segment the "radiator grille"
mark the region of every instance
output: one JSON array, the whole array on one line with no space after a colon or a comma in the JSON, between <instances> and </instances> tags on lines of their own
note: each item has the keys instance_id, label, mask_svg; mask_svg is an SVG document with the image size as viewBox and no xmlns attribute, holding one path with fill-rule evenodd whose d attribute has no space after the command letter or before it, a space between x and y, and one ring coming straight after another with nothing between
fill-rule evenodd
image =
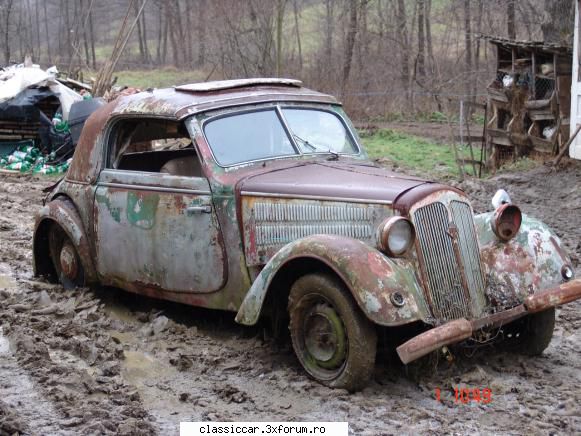
<instances>
[{"instance_id":1,"label":"radiator grille","mask_svg":"<svg viewBox=\"0 0 581 436\"><path fill-rule=\"evenodd\" d=\"M467 203L454 200L450 202L450 213L444 204L440 202L431 203L416 210L412 218L416 227L422 271L427 287L427 295L434 317L439 320L449 320L461 318L472 318L480 314L484 305L484 282L482 273L478 246L471 209ZM454 226L457 230L457 256L453 241Z\"/></svg>"},{"instance_id":2,"label":"radiator grille","mask_svg":"<svg viewBox=\"0 0 581 436\"><path fill-rule=\"evenodd\" d=\"M450 204L450 208L453 220L457 225L459 232L459 236L458 240L461 254L461 260L465 274L473 307L478 315L484 309L485 303L484 295L485 289L485 282L481 264L480 254L476 232L473 219L472 209L467 203L453 200Z\"/></svg>"},{"instance_id":3,"label":"radiator grille","mask_svg":"<svg viewBox=\"0 0 581 436\"><path fill-rule=\"evenodd\" d=\"M374 233L374 229L370 210L364 205L359 206L351 205L332 205L324 206L312 204L294 204L258 202L254 205L254 216L256 240L256 246L260 249L268 249L279 248L297 239L316 234L329 234L343 236L371 242Z\"/></svg>"}]
</instances>

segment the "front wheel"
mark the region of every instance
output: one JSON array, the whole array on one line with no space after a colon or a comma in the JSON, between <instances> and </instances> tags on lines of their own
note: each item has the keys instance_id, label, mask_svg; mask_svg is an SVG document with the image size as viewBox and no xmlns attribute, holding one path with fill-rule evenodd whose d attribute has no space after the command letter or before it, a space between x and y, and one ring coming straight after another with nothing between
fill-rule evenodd
<instances>
[{"instance_id":1,"label":"front wheel","mask_svg":"<svg viewBox=\"0 0 581 436\"><path fill-rule=\"evenodd\" d=\"M520 339L519 350L521 353L532 356L539 355L548 347L553 335L555 323L555 309L554 307L547 310L529 315L523 319L523 324L524 328Z\"/></svg>"},{"instance_id":2,"label":"front wheel","mask_svg":"<svg viewBox=\"0 0 581 436\"><path fill-rule=\"evenodd\" d=\"M552 338L555 324L555 308L551 308L547 310L529 315L507 326L507 331L510 335L508 342L510 349L524 355L533 356L540 355L548 346Z\"/></svg>"},{"instance_id":3,"label":"front wheel","mask_svg":"<svg viewBox=\"0 0 581 436\"><path fill-rule=\"evenodd\" d=\"M374 367L377 344L376 330L371 322L361 312L341 281L331 275L316 273L306 275L298 279L291 288L289 298L290 331L293 347L299 361L310 376L326 386L354 391L363 387L371 377Z\"/></svg>"}]
</instances>

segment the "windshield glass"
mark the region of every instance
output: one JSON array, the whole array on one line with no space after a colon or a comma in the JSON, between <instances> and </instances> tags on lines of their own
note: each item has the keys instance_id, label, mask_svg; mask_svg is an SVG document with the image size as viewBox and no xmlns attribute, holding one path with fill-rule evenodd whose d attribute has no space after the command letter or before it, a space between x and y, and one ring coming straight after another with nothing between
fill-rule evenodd
<instances>
[{"instance_id":1,"label":"windshield glass","mask_svg":"<svg viewBox=\"0 0 581 436\"><path fill-rule=\"evenodd\" d=\"M274 107L271 109L236 113L218 117L205 123L204 130L207 140L217 162L224 167L254 160L319 153L344 154L358 154L358 149L340 118L333 113L315 109L299 108L281 108Z\"/></svg>"},{"instance_id":2,"label":"windshield glass","mask_svg":"<svg viewBox=\"0 0 581 436\"><path fill-rule=\"evenodd\" d=\"M243 113L222 117L211 121L206 124L204 130L210 146L218 163L225 166L243 162L267 158L294 155L298 154L285 131L276 111L272 109L255 112Z\"/></svg>"},{"instance_id":3,"label":"windshield glass","mask_svg":"<svg viewBox=\"0 0 581 436\"><path fill-rule=\"evenodd\" d=\"M349 154L357 153L357 149L340 119L332 113L324 111L312 109L294 109L285 108L282 111L298 145L303 153L324 152L344 153Z\"/></svg>"}]
</instances>

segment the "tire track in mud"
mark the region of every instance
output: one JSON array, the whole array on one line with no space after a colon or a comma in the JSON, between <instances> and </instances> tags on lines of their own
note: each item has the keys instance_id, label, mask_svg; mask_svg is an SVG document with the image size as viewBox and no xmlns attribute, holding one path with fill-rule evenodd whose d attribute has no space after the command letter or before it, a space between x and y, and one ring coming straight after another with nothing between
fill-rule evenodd
<instances>
[{"instance_id":1,"label":"tire track in mud","mask_svg":"<svg viewBox=\"0 0 581 436\"><path fill-rule=\"evenodd\" d=\"M146 299L108 289L67 291L32 279L31 255L32 215L42 199L41 188L52 182L46 179L0 176L0 290L0 323L14 350L11 360L0 360L0 380L13 374L28 378L29 383L20 405L0 382L0 435L9 422L22 427L24 433L40 434L34 430L47 414L55 434L79 433L176 434L180 420L347 420L354 435L372 435L403 433L575 433L581 430L578 406L581 402L581 303L577 302L558 311L557 326L552 343L542 357L528 358L487 347L471 351L457 351L454 362L425 360L405 368L386 357L378 359L374 379L366 389L354 394L326 388L305 377L288 346L279 347L264 338L262 328L246 329L235 324L228 313L212 312ZM489 201L497 188L505 188L524 210L552 224L575 257L578 274L581 226L575 201L581 201L580 167L567 168L561 174L545 173L543 168L524 174L506 174L484 181L468 181L461 185L471 194L477 211L489 210ZM492 388L493 403L456 404L450 396L454 387ZM36 405L27 397L48 403L39 417L29 415ZM440 403L434 399L436 387L444 394ZM565 188L560 176L569 181Z\"/></svg>"}]
</instances>

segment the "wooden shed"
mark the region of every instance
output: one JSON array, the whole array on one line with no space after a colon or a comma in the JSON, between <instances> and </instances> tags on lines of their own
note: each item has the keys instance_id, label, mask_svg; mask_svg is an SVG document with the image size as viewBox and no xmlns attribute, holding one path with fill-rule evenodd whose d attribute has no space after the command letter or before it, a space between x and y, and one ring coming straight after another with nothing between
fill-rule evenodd
<instances>
[{"instance_id":1,"label":"wooden shed","mask_svg":"<svg viewBox=\"0 0 581 436\"><path fill-rule=\"evenodd\" d=\"M572 47L563 45L532 41L520 41L488 36L481 36L496 47L497 55L496 77L488 86L486 140L494 168L505 161L529 154L531 151L548 155L556 154L560 146L568 140L569 136L572 63Z\"/></svg>"}]
</instances>

